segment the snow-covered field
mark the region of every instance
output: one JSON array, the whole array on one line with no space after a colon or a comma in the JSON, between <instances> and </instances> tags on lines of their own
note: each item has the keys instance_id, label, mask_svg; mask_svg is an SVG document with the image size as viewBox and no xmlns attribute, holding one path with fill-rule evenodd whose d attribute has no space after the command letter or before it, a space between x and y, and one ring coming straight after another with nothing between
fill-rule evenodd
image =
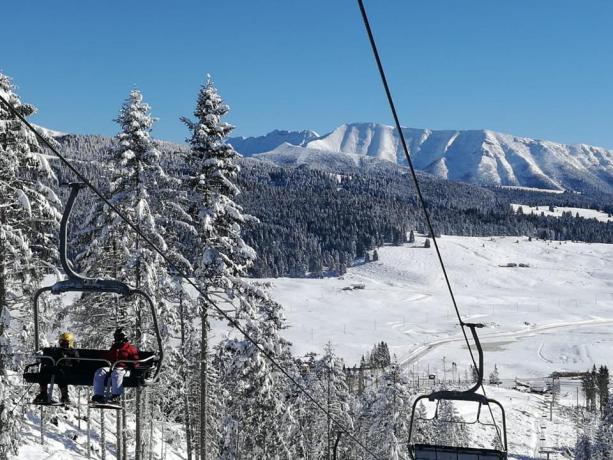
<instances>
[{"instance_id":1,"label":"snow-covered field","mask_svg":"<svg viewBox=\"0 0 613 460\"><path fill-rule=\"evenodd\" d=\"M540 241L514 237L477 238L442 236L439 243L464 321L484 322L488 328L479 330L485 351L486 377L496 364L503 379L546 377L554 371L584 371L595 363L611 365L611 346L613 339L613 245ZM358 363L361 355L383 339L410 373L434 373L440 378L463 377L470 361L433 248L423 248L423 238L418 238L415 244L380 248L378 261L351 268L342 278L312 279L272 279L274 298L284 304L290 327L284 333L293 343L297 353L320 351L329 340L349 364ZM498 399L506 408L510 458L523 459L546 458L544 452L550 450L553 458L571 458L567 448L575 446L576 428L569 414L577 399L581 405L583 396L574 393L578 385L572 382L562 392L564 407L555 406L549 421L549 396L515 391L508 379L502 388L486 386L488 396ZM482 446L491 446L493 431L474 427L472 433L473 439ZM451 363L456 363L455 375Z\"/></svg>"},{"instance_id":2,"label":"snow-covered field","mask_svg":"<svg viewBox=\"0 0 613 460\"><path fill-rule=\"evenodd\" d=\"M569 207L554 207L554 211L550 211L548 206L530 206L519 204L512 204L513 209L516 213L521 206L523 214L533 214L556 217L561 217L563 213L571 213L574 218L576 215L588 219L595 219L602 222L613 222L613 217L611 217L606 213L599 211L590 209Z\"/></svg>"},{"instance_id":3,"label":"snow-covered field","mask_svg":"<svg viewBox=\"0 0 613 460\"><path fill-rule=\"evenodd\" d=\"M583 371L595 363L608 363L613 336L613 245L565 242L529 241L524 237L475 238L443 236L439 243L464 321L484 322L488 326L480 331L486 354L486 376L496 363L502 377L541 377L557 370ZM294 344L296 352L320 351L329 340L349 364L358 363L361 356L380 340L386 341L399 360L418 370L429 369L443 375L443 356L446 363L445 373L451 373L451 363L456 362L460 373L470 362L434 250L423 248L423 238L418 238L416 243L397 247L387 246L379 249L379 261L351 268L344 277L320 279L272 279L273 297L284 305L290 327L284 333ZM357 285L363 289L343 289Z\"/></svg>"}]
</instances>

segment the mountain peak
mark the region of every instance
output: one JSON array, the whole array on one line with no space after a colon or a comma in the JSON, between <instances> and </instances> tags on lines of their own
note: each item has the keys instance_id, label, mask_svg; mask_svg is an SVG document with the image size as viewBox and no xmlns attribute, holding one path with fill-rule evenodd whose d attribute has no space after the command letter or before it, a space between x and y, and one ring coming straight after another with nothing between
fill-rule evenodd
<instances>
[{"instance_id":1,"label":"mountain peak","mask_svg":"<svg viewBox=\"0 0 613 460\"><path fill-rule=\"evenodd\" d=\"M442 178L482 185L518 186L587 192L596 191L613 193L613 152L602 148L582 144L566 145L544 140L538 140L485 130L436 130L404 127L402 130L415 167ZM368 122L344 123L322 137L311 131L283 131L277 130L258 138L234 138L229 141L241 154L250 155L274 150L285 142L292 145L314 150L356 155L406 165L406 159L396 130L393 126ZM300 153L304 161L310 161L303 148ZM285 149L285 162L290 153L298 150Z\"/></svg>"},{"instance_id":2,"label":"mountain peak","mask_svg":"<svg viewBox=\"0 0 613 460\"><path fill-rule=\"evenodd\" d=\"M234 137L228 139L228 143L232 145L238 152L245 156L250 156L256 154L270 151L286 142L293 145L302 146L311 140L320 137L317 133L311 130L293 131L275 129L264 136L246 137Z\"/></svg>"}]
</instances>

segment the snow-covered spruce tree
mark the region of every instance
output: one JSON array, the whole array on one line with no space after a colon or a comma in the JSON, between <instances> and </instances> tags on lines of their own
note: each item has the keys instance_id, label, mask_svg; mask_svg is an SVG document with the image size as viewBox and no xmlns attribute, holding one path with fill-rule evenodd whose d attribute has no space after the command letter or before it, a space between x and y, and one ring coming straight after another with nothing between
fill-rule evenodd
<instances>
[{"instance_id":1,"label":"snow-covered spruce tree","mask_svg":"<svg viewBox=\"0 0 613 460\"><path fill-rule=\"evenodd\" d=\"M346 430L354 431L354 424L356 403L353 396L349 391L342 361L335 353L332 345L328 342L323 356L318 360L312 360L309 364L311 369L305 372L306 377L304 384L308 392L325 407L330 416L328 416L319 409L311 405L304 394L299 394L294 404L300 411L298 415L302 434L306 438L302 440L306 453L305 458L327 458L328 453L332 454L338 431L341 431L336 422L341 423ZM339 458L351 458L356 448L353 444L348 441L346 436L341 436L337 453Z\"/></svg>"},{"instance_id":2,"label":"snow-covered spruce tree","mask_svg":"<svg viewBox=\"0 0 613 460\"><path fill-rule=\"evenodd\" d=\"M443 445L458 446L465 446L469 443L470 435L469 430L467 425L462 423L462 419L453 403L447 400L440 400L438 407L438 416L434 421L434 425L433 430L436 434L436 442Z\"/></svg>"},{"instance_id":3,"label":"snow-covered spruce tree","mask_svg":"<svg viewBox=\"0 0 613 460\"><path fill-rule=\"evenodd\" d=\"M591 444L591 460L601 460L613 458L613 401L610 399L603 413L603 417L594 433L594 434Z\"/></svg>"},{"instance_id":4,"label":"snow-covered spruce tree","mask_svg":"<svg viewBox=\"0 0 613 460\"><path fill-rule=\"evenodd\" d=\"M242 337L223 339L217 349L217 365L220 370L220 380L226 396L222 431L224 435L219 458L228 459L235 458L239 455L251 458L293 458L290 440L295 424L291 408L287 403L286 382L281 374L256 346L250 341ZM271 299L256 285L243 284L236 289L239 302L238 309L238 317L247 333L290 372L295 374L289 350L289 343L280 337L279 333L285 326L285 321L282 315L282 307Z\"/></svg>"},{"instance_id":5,"label":"snow-covered spruce tree","mask_svg":"<svg viewBox=\"0 0 613 460\"><path fill-rule=\"evenodd\" d=\"M581 434L578 438L576 444L575 443L574 456L575 460L592 460L592 449L591 442L589 438L586 434Z\"/></svg>"},{"instance_id":6,"label":"snow-covered spruce tree","mask_svg":"<svg viewBox=\"0 0 613 460\"><path fill-rule=\"evenodd\" d=\"M0 458L5 458L19 448L21 415L11 410L15 408L21 388L12 384L12 373L17 363L15 353L23 352L32 342L29 332L32 328L27 324L9 324L9 317L30 318L31 295L54 261L56 244L54 239L59 221L59 200L50 187L56 179L47 162L40 153L40 147L34 134L0 102L0 289ZM30 116L35 110L32 106L21 103L9 78L0 73L0 93L23 116Z\"/></svg>"},{"instance_id":7,"label":"snow-covered spruce tree","mask_svg":"<svg viewBox=\"0 0 613 460\"><path fill-rule=\"evenodd\" d=\"M492 384L499 384L500 382L499 374L496 363L494 369L490 374L489 377L489 383Z\"/></svg>"},{"instance_id":8,"label":"snow-covered spruce tree","mask_svg":"<svg viewBox=\"0 0 613 460\"><path fill-rule=\"evenodd\" d=\"M154 120L139 91L132 90L122 106L117 120L120 130L114 140L109 191L109 201L120 210L162 251L166 251L166 243L157 224L156 201L152 195L167 179L159 163L160 154L150 134ZM116 278L150 293L155 304L166 305L160 301L160 287L165 274L161 257L146 243L107 205L99 205L94 208L84 228L87 243L86 250L76 259L89 276ZM148 334L150 322L147 305L138 296L128 301L110 300L108 295L85 295L79 300L76 321L87 326L87 338L99 347L103 343L107 343L113 329L119 325L131 332L133 340L141 350L152 342L152 337ZM141 391L136 391L136 418L137 456L141 454L140 429ZM163 309L161 323L167 325L175 320L169 309Z\"/></svg>"},{"instance_id":9,"label":"snow-covered spruce tree","mask_svg":"<svg viewBox=\"0 0 613 460\"><path fill-rule=\"evenodd\" d=\"M397 459L406 458L406 440L408 436L408 425L410 418L412 397L409 391L409 384L396 362L387 368L373 392L372 401L368 408L368 413L364 415L368 425L367 434L368 445L372 447L379 458Z\"/></svg>"},{"instance_id":10,"label":"snow-covered spruce tree","mask_svg":"<svg viewBox=\"0 0 613 460\"><path fill-rule=\"evenodd\" d=\"M416 407L413 430L414 430L413 438L415 443L427 444L433 442L433 435L435 436L434 430L430 428L429 423L432 423L427 421L428 417L427 410L423 402L424 401L420 401Z\"/></svg>"},{"instance_id":11,"label":"snow-covered spruce tree","mask_svg":"<svg viewBox=\"0 0 613 460\"><path fill-rule=\"evenodd\" d=\"M198 315L200 319L200 397L198 418L200 422L199 445L200 458L204 460L220 440L209 439L206 434L215 430L209 430L209 424L219 421L219 415L212 413L209 402L212 398L208 391L208 369L211 364L208 333L209 329L208 315L211 308L209 295L220 292L231 299L240 298L239 288L246 284L239 278L252 263L256 254L241 238L241 227L250 217L243 215L241 207L234 202L234 197L240 192L235 183L238 171L236 161L237 153L224 140L233 127L220 119L230 110L219 95L209 76L207 82L200 88L194 113L195 121L183 118L191 133L187 140L190 146L186 161L188 176L184 182L188 195L189 207L187 211L191 215L197 234L195 241L196 254L194 268L195 279L207 296L198 297Z\"/></svg>"},{"instance_id":12,"label":"snow-covered spruce tree","mask_svg":"<svg viewBox=\"0 0 613 460\"><path fill-rule=\"evenodd\" d=\"M314 423L316 417L321 415L320 410L307 400L306 396L296 388L289 386L286 391L288 395L287 401L292 407L292 413L294 420L294 426L290 436L292 451L294 458L302 458L309 459L313 457L318 449L314 448L321 440L321 433L318 432L319 424ZM315 353L309 353L304 357L297 360L295 367L297 371L296 378L306 390L311 395L314 389L318 387L318 380L315 370L317 360Z\"/></svg>"}]
</instances>

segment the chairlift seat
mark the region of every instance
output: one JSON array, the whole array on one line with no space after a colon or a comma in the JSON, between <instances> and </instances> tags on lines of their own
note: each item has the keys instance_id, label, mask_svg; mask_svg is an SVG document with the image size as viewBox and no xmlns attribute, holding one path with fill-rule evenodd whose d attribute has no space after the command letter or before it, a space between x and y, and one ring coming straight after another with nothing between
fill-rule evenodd
<instances>
[{"instance_id":1,"label":"chairlift seat","mask_svg":"<svg viewBox=\"0 0 613 460\"><path fill-rule=\"evenodd\" d=\"M479 448L459 447L444 446L424 444L414 444L414 456L415 460L506 460L507 456L506 452L492 449Z\"/></svg>"},{"instance_id":2,"label":"chairlift seat","mask_svg":"<svg viewBox=\"0 0 613 460\"><path fill-rule=\"evenodd\" d=\"M79 355L75 365L68 367L61 366L65 384L75 386L91 386L96 370L101 367L108 367L105 356L109 350L83 349L74 349ZM24 373L24 380L29 383L47 383L49 372L55 365L56 360L61 359L60 349L55 347L48 347L41 350L42 354L37 356L37 362L26 366ZM126 368L130 369L130 374L124 378L123 385L130 388L146 386L146 380L150 377L157 365L158 361L156 353L148 351L139 351L139 361L133 365L126 364Z\"/></svg>"}]
</instances>

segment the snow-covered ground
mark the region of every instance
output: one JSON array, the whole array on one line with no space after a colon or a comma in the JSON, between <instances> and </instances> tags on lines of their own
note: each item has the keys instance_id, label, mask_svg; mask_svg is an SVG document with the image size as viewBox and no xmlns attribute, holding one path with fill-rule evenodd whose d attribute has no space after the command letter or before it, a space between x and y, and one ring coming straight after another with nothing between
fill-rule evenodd
<instances>
[{"instance_id":1,"label":"snow-covered ground","mask_svg":"<svg viewBox=\"0 0 613 460\"><path fill-rule=\"evenodd\" d=\"M443 236L439 243L464 321L484 322L487 327L480 331L486 354L486 376L497 363L501 377L541 377L555 371L583 371L595 363L608 363L613 336L613 245L565 242L529 241L524 237L475 238ZM284 334L293 342L296 353L320 351L329 340L349 364L358 363L361 356L377 342L386 341L399 360L418 371L428 368L441 374L451 372L451 363L455 362L460 373L469 365L469 358L434 250L423 248L423 238L418 238L416 243L397 247L386 246L378 250L380 260L352 268L342 278L308 279L271 279L273 297L285 306L289 327ZM353 286L364 288L344 290ZM447 366L443 371L443 356Z\"/></svg>"},{"instance_id":2,"label":"snow-covered ground","mask_svg":"<svg viewBox=\"0 0 613 460\"><path fill-rule=\"evenodd\" d=\"M28 406L30 410L25 431L25 442L17 457L10 457L15 460L58 460L116 458L116 411L108 410L90 409L89 444L87 434L88 430L87 423L88 415L86 393L81 391L80 405L76 404L68 410L61 407L44 407L44 419L42 437L40 427L40 410L33 406ZM152 428L151 457L147 450L145 458L163 458L167 460L176 460L185 459L183 433L181 427L174 424L157 424L151 428L147 423L143 429L145 437ZM128 434L133 438L134 420L133 414L127 414ZM104 415L105 437L105 456L102 455L101 420ZM128 458L134 458L134 442L130 440L128 447ZM90 448L90 454L88 457L88 444ZM72 397L77 401L75 392Z\"/></svg>"},{"instance_id":3,"label":"snow-covered ground","mask_svg":"<svg viewBox=\"0 0 613 460\"><path fill-rule=\"evenodd\" d=\"M529 241L524 237L475 238L442 236L439 243L464 320L482 322L488 327L480 331L485 350L487 376L495 363L505 383L500 387L486 386L488 396L498 399L506 408L511 458L524 460L542 458L541 450L548 447L565 448L574 445L576 433L569 411L582 397L572 384L561 393L566 408L554 406L553 420L549 422L549 396L519 392L512 389L512 380L544 377L555 370L583 371L595 364L609 364L613 322L613 245L564 242ZM385 341L410 375L433 373L439 378L463 377L470 362L433 248L423 248L424 238L418 236L416 243L378 248L379 260L351 268L344 277L319 279L271 279L273 297L285 306L289 326L284 335L293 342L295 353L320 352L329 340L348 364L358 363L361 355L370 350L376 342ZM58 426L47 422L45 444L39 444L37 411L32 413L27 434L29 441L17 459L53 459L86 458L85 420L78 430L77 410L47 409L58 414ZM158 457L164 444L167 459L183 458L181 451L160 441L163 427L154 427L154 450ZM493 430L474 426L471 434L478 445L491 446ZM97 411L93 416L92 443L94 450L92 458L99 458L99 415ZM115 425L110 413L107 425L108 458L113 458ZM165 438L179 440L181 430L165 427ZM224 334L222 323L215 326L217 338ZM469 410L460 405L459 410L468 418Z\"/></svg>"},{"instance_id":4,"label":"snow-covered ground","mask_svg":"<svg viewBox=\"0 0 613 460\"><path fill-rule=\"evenodd\" d=\"M538 379L556 371L583 371L595 364L610 364L610 352L613 334L613 245L543 241L512 237L477 238L442 236L439 243L464 321L484 322L487 327L479 331L485 350L486 377L496 363L502 378L508 379L501 388L486 386L488 396L499 400L506 408L510 458L529 459L545 458L545 451L558 452L551 458L571 458L567 448L574 446L577 429L570 415L577 401L582 405L583 395L575 393L578 383L570 382L562 392L564 406L555 405L550 419L549 396L511 390L513 378ZM378 250L379 260L352 268L341 278L311 279L272 279L274 298L284 304L290 327L285 332L297 352L320 351L329 340L349 364L359 363L360 356L383 339L409 372L420 374L433 373L439 378L463 377L470 361L433 248L423 248L423 237L416 242L398 247L386 246ZM471 434L478 445L492 446L493 430L475 426ZM468 417L467 407L459 410ZM481 420L490 421L486 414Z\"/></svg>"},{"instance_id":5,"label":"snow-covered ground","mask_svg":"<svg viewBox=\"0 0 613 460\"><path fill-rule=\"evenodd\" d=\"M588 219L595 219L602 222L613 222L613 217L609 216L607 213L591 209L568 207L554 207L554 211L550 211L548 206L530 206L519 204L512 204L513 209L516 213L521 206L523 214L533 214L557 217L561 217L563 213L571 213L574 218L576 215Z\"/></svg>"}]
</instances>

